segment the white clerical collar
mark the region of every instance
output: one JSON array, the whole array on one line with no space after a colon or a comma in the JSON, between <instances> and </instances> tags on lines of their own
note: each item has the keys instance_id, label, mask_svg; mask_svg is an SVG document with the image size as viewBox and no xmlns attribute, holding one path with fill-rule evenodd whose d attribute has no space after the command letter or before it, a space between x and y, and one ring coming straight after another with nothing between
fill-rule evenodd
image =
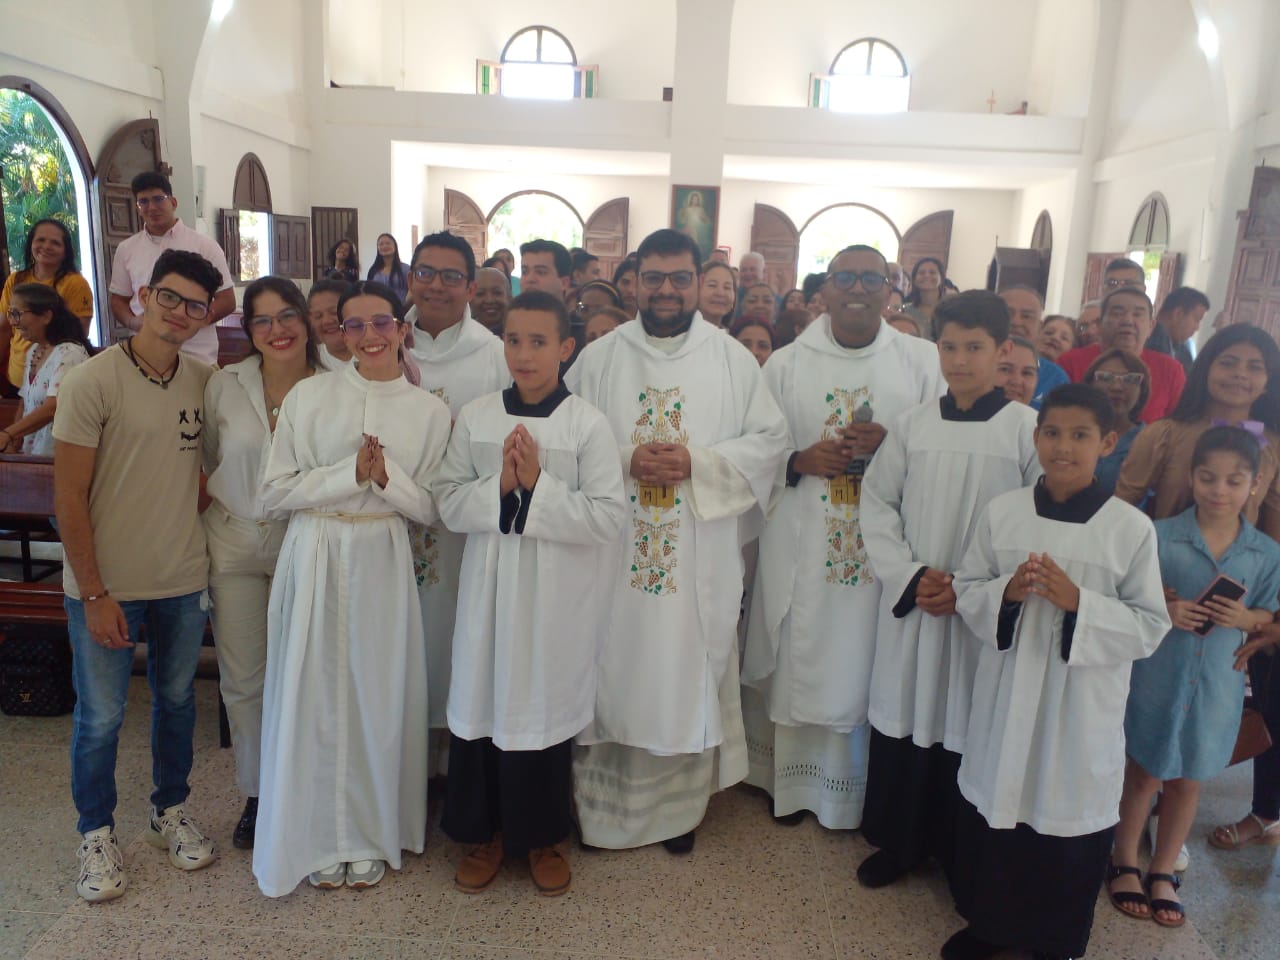
<instances>
[{"instance_id":1,"label":"white clerical collar","mask_svg":"<svg viewBox=\"0 0 1280 960\"><path fill-rule=\"evenodd\" d=\"M175 218L173 225L164 233L160 235L154 235L144 226L142 231L153 243L160 244L168 239L172 239L178 230L182 225L180 218Z\"/></svg>"}]
</instances>

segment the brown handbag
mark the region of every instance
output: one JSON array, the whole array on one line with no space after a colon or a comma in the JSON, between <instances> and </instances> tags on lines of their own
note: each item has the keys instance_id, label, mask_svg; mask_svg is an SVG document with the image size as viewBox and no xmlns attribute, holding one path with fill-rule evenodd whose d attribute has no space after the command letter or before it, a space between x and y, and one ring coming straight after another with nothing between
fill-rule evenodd
<instances>
[{"instance_id":1,"label":"brown handbag","mask_svg":"<svg viewBox=\"0 0 1280 960\"><path fill-rule=\"evenodd\" d=\"M1272 739L1268 731L1262 714L1254 708L1244 707L1235 747L1229 762L1232 765L1252 759L1267 751L1272 745Z\"/></svg>"}]
</instances>

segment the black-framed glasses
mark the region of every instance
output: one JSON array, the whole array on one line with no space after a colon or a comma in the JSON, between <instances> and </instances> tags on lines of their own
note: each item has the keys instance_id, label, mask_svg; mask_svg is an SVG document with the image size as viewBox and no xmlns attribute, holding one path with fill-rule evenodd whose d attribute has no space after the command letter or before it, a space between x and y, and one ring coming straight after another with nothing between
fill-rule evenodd
<instances>
[{"instance_id":1,"label":"black-framed glasses","mask_svg":"<svg viewBox=\"0 0 1280 960\"><path fill-rule=\"evenodd\" d=\"M1145 375L1139 372L1132 372L1121 374L1104 371L1096 371L1091 378L1094 383L1102 385L1109 385L1117 383L1129 386L1139 386L1145 381Z\"/></svg>"},{"instance_id":2,"label":"black-framed glasses","mask_svg":"<svg viewBox=\"0 0 1280 960\"><path fill-rule=\"evenodd\" d=\"M1145 290L1143 282L1137 279L1131 279L1107 278L1104 282L1106 288L1112 290L1127 287L1141 290Z\"/></svg>"},{"instance_id":3,"label":"black-framed glasses","mask_svg":"<svg viewBox=\"0 0 1280 960\"><path fill-rule=\"evenodd\" d=\"M162 205L171 199L171 195L166 194L147 197L136 197L135 202L139 209L143 209L153 205Z\"/></svg>"},{"instance_id":4,"label":"black-framed glasses","mask_svg":"<svg viewBox=\"0 0 1280 960\"><path fill-rule=\"evenodd\" d=\"M414 279L423 283L430 283L438 276L444 286L455 287L464 284L467 278L464 272L449 268L439 270L431 266L421 265L412 269L411 274Z\"/></svg>"},{"instance_id":5,"label":"black-framed glasses","mask_svg":"<svg viewBox=\"0 0 1280 960\"><path fill-rule=\"evenodd\" d=\"M287 308L274 315L265 314L252 317L247 324L254 333L267 333L273 323L279 323L282 327L299 325L301 318L301 313L293 308Z\"/></svg>"},{"instance_id":6,"label":"black-framed glasses","mask_svg":"<svg viewBox=\"0 0 1280 960\"><path fill-rule=\"evenodd\" d=\"M367 326L371 326L379 335L388 336L393 332L398 324L402 322L392 315L386 314L379 314L371 317L367 320L355 317L344 320L341 325L345 334L355 337L362 336Z\"/></svg>"},{"instance_id":7,"label":"black-framed glasses","mask_svg":"<svg viewBox=\"0 0 1280 960\"><path fill-rule=\"evenodd\" d=\"M872 271L837 271L830 274L829 278L837 289L844 291L851 290L855 283L860 282L864 290L868 292L876 292L883 288L888 282L888 276Z\"/></svg>"},{"instance_id":8,"label":"black-framed glasses","mask_svg":"<svg viewBox=\"0 0 1280 960\"><path fill-rule=\"evenodd\" d=\"M200 321L204 320L209 312L209 303L202 300L187 298L168 288L156 286L151 288L153 296L160 307L169 310L176 310L179 306L183 306L187 317L193 320Z\"/></svg>"},{"instance_id":9,"label":"black-framed glasses","mask_svg":"<svg viewBox=\"0 0 1280 960\"><path fill-rule=\"evenodd\" d=\"M652 271L645 271L639 274L639 280L644 287L652 292L660 289L666 281L670 280L672 287L677 290L686 290L694 283L695 275L694 271L683 270L670 272Z\"/></svg>"},{"instance_id":10,"label":"black-framed glasses","mask_svg":"<svg viewBox=\"0 0 1280 960\"><path fill-rule=\"evenodd\" d=\"M26 309L11 308L6 313L6 318L12 323L18 323L23 315L37 313L37 311Z\"/></svg>"}]
</instances>

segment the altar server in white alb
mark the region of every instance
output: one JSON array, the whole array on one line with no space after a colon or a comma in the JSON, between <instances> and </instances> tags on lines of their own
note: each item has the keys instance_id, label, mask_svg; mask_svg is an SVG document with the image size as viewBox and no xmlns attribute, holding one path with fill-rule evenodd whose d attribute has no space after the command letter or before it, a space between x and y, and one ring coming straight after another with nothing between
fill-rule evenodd
<instances>
[{"instance_id":1,"label":"altar server in white alb","mask_svg":"<svg viewBox=\"0 0 1280 960\"><path fill-rule=\"evenodd\" d=\"M937 352L930 342L902 334L880 319L890 291L884 257L872 247L856 244L833 258L822 292L828 310L791 345L777 352L764 367L765 379L789 421L789 456L775 479L775 506L760 540L759 562L749 617L743 675L743 706L751 766L749 782L768 791L780 823L795 824L810 810L828 829L855 829L861 820L866 768L867 708L880 586L878 575L869 561L860 525L861 476L886 435L884 423L943 392Z\"/></svg>"},{"instance_id":2,"label":"altar server in white alb","mask_svg":"<svg viewBox=\"0 0 1280 960\"><path fill-rule=\"evenodd\" d=\"M1035 411L1009 399L995 385L1009 335L1010 317L1004 301L994 294L974 289L942 300L934 311L937 351L949 390L941 399L913 409L892 422L863 485L862 525L873 569L883 585L876 636L869 711L871 733L863 836L878 849L859 866L859 880L873 888L891 883L931 854L949 867L953 848L958 772L979 645L956 614L953 579L983 507L995 496L1033 483L1042 474L1034 443Z\"/></svg>"},{"instance_id":3,"label":"altar server in white alb","mask_svg":"<svg viewBox=\"0 0 1280 960\"><path fill-rule=\"evenodd\" d=\"M501 341L470 316L469 301L475 291L476 259L470 244L462 237L445 232L426 236L415 249L409 276L409 293L414 304L405 315L410 332L406 348L418 367L421 387L443 401L455 421L464 405L511 384ZM427 648L430 695L430 725L432 729L430 772L433 776L446 773L448 728L446 716L455 615L465 537L439 522L427 524L415 522L408 525Z\"/></svg>"},{"instance_id":4,"label":"altar server in white alb","mask_svg":"<svg viewBox=\"0 0 1280 960\"><path fill-rule=\"evenodd\" d=\"M572 737L588 725L595 707L597 650L609 607L612 564L626 517L618 448L604 415L564 387L558 369L573 351L567 308L558 296L531 290L516 297L505 320L503 344L515 385L467 404L457 419L446 459L433 486L445 525L466 537L453 650L453 670L448 709L450 731L449 778L442 828L454 841L478 845L459 864L455 883L466 893L480 892L494 881L505 857L527 858L534 886L542 895L559 895L570 887L570 869L561 846L572 827Z\"/></svg>"},{"instance_id":5,"label":"altar server in white alb","mask_svg":"<svg viewBox=\"0 0 1280 960\"><path fill-rule=\"evenodd\" d=\"M951 887L960 913L969 923L942 947L943 960L974 960L1017 947L1047 958L1081 957L1087 947L1094 909L1118 818L1125 764L1124 718L1132 662L1151 655L1169 628L1153 525L1143 513L1106 493L1094 478L1096 462L1115 446L1114 413L1106 396L1090 385L1069 384L1048 393L1039 412L1036 445L1044 476L1036 485L996 496L983 512L954 582L959 614L981 642L959 781L961 800Z\"/></svg>"},{"instance_id":6,"label":"altar server in white alb","mask_svg":"<svg viewBox=\"0 0 1280 960\"><path fill-rule=\"evenodd\" d=\"M647 237L639 247L639 317L588 346L565 377L570 389L606 414L620 453L629 508L627 528L611 574L613 607L602 645L595 720L579 737L575 760L575 799L585 844L623 849L662 841L672 853L690 852L711 793L745 778L747 763L741 716L736 628L742 591L744 526L759 523L786 445L786 424L750 352L704 320L696 310L700 259L695 242L677 231L659 230Z\"/></svg>"},{"instance_id":7,"label":"altar server in white alb","mask_svg":"<svg viewBox=\"0 0 1280 960\"><path fill-rule=\"evenodd\" d=\"M379 283L359 283L340 301L340 316L356 365L326 376L304 380L292 389L282 405L264 475L263 507L292 512L272 586L268 620L268 654L263 713L261 791L253 866L261 890L269 896L285 896L305 877L320 888L367 887L381 880L387 863L398 870L403 849L421 853L425 842L427 771L427 665L406 520L430 524L438 515L428 485L444 454L451 426L446 406L404 379L399 355L405 332L400 296Z\"/></svg>"}]
</instances>

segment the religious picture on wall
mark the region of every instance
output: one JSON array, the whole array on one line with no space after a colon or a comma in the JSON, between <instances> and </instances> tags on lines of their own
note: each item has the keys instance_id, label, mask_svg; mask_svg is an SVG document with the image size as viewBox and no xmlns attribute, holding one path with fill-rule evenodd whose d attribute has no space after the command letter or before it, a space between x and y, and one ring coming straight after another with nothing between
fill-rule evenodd
<instances>
[{"instance_id":1,"label":"religious picture on wall","mask_svg":"<svg viewBox=\"0 0 1280 960\"><path fill-rule=\"evenodd\" d=\"M701 257L706 258L715 248L718 218L719 188L707 186L677 186L672 187L672 210L671 219L672 227L695 241Z\"/></svg>"}]
</instances>

